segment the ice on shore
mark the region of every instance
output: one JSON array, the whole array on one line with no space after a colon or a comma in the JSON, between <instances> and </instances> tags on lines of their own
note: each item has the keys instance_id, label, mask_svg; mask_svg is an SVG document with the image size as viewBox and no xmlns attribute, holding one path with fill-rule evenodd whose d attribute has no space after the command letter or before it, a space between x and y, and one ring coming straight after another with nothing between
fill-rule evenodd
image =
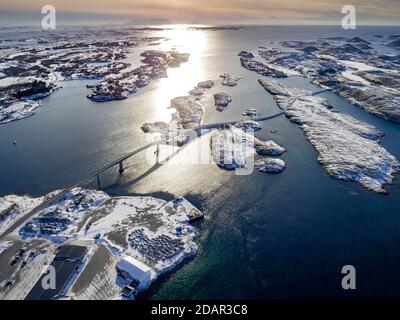
<instances>
[{"instance_id":1,"label":"ice on shore","mask_svg":"<svg viewBox=\"0 0 400 320\"><path fill-rule=\"evenodd\" d=\"M338 179L357 182L370 190L380 193L385 193L384 185L393 183L395 174L400 168L399 161L384 148L380 144L380 139L385 135L373 126L336 111L331 110L326 100L320 97L312 96L312 93L304 90L286 88L276 81L263 79L259 81L265 89L273 95L278 106L285 111L287 117L302 128L310 143L314 146L318 153L318 160L324 167L327 173ZM300 98L291 104L295 97Z\"/></svg>"}]
</instances>

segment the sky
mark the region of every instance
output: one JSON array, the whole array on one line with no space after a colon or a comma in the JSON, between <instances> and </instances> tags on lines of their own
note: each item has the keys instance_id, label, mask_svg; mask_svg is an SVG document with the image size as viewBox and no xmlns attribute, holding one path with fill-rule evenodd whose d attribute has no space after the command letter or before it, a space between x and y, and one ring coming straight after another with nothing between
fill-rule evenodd
<instances>
[{"instance_id":1,"label":"sky","mask_svg":"<svg viewBox=\"0 0 400 320\"><path fill-rule=\"evenodd\" d=\"M400 0L0 0L0 18L18 20L29 20L30 15L40 14L42 6L49 4L54 6L59 13L69 17L74 16L90 20L97 16L103 17L107 16L115 19L144 18L165 18L174 23L218 23L222 24L233 23L276 24L339 24L342 18L341 9L344 5L352 4L356 9L358 22L364 24L400 24Z\"/></svg>"}]
</instances>

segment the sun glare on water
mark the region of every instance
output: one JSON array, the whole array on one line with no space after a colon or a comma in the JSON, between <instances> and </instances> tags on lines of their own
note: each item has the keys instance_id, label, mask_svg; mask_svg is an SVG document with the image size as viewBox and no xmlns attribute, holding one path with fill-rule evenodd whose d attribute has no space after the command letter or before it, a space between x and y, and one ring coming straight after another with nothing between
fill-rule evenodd
<instances>
[{"instance_id":1,"label":"sun glare on water","mask_svg":"<svg viewBox=\"0 0 400 320\"><path fill-rule=\"evenodd\" d=\"M207 44L207 33L200 30L191 30L184 26L176 26L175 28L161 32L159 36L164 37L169 40L161 42L160 49L164 51L175 50L184 53L189 53L190 57L188 62L182 64L177 68L170 68L168 71L168 78L161 79L158 86L154 99L158 107L156 111L162 114L163 121L170 121L164 117L170 117L172 110L168 108L170 104L170 100L179 96L185 95L196 86L198 82L204 80L203 78L205 71L202 58ZM156 118L161 118L159 113Z\"/></svg>"}]
</instances>

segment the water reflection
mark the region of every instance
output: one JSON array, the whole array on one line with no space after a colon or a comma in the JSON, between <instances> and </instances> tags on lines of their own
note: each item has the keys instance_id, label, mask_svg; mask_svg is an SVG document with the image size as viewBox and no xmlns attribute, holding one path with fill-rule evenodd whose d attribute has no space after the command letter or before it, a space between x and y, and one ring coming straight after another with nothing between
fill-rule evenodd
<instances>
[{"instance_id":1,"label":"water reflection","mask_svg":"<svg viewBox=\"0 0 400 320\"><path fill-rule=\"evenodd\" d=\"M168 71L168 77L160 80L154 96L154 102L157 107L154 114L155 118L164 121L169 122L171 113L175 110L168 109L171 99L178 96L186 95L199 81L204 80L205 68L202 58L207 45L207 33L200 30L191 30L184 26L176 26L172 29L160 32L159 36L169 39L161 43L159 48L164 51L175 50L182 52L189 53L190 57L188 62L183 64L178 68L170 68Z\"/></svg>"}]
</instances>

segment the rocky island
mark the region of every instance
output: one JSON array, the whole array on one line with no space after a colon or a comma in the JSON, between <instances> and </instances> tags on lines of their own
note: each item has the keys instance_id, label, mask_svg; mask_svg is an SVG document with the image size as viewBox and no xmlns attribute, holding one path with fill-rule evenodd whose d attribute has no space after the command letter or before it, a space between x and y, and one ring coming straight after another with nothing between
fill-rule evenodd
<instances>
[{"instance_id":1,"label":"rocky island","mask_svg":"<svg viewBox=\"0 0 400 320\"><path fill-rule=\"evenodd\" d=\"M332 109L325 99L314 96L309 91L293 88L287 88L278 82L272 80L260 79L260 83L274 98L278 106L285 111L286 116L303 130L308 140L318 152L318 160L324 167L328 174L338 179L357 182L368 189L380 193L385 193L384 185L393 183L395 175L400 169L400 162L384 148L380 144L380 139L385 135L373 126L357 120L350 116L338 112Z\"/></svg>"},{"instance_id":2,"label":"rocky island","mask_svg":"<svg viewBox=\"0 0 400 320\"><path fill-rule=\"evenodd\" d=\"M250 127L242 122L239 122L235 125L224 125L212 133L210 140L211 153L213 161L220 167L227 170L234 170L250 166L249 158L254 157L255 153L264 156L280 156L287 150L271 140L267 141L261 141L254 137L254 129ZM265 173L278 173L283 171L286 166L284 161L280 159L268 158L263 158L255 162L255 168L259 171Z\"/></svg>"}]
</instances>

